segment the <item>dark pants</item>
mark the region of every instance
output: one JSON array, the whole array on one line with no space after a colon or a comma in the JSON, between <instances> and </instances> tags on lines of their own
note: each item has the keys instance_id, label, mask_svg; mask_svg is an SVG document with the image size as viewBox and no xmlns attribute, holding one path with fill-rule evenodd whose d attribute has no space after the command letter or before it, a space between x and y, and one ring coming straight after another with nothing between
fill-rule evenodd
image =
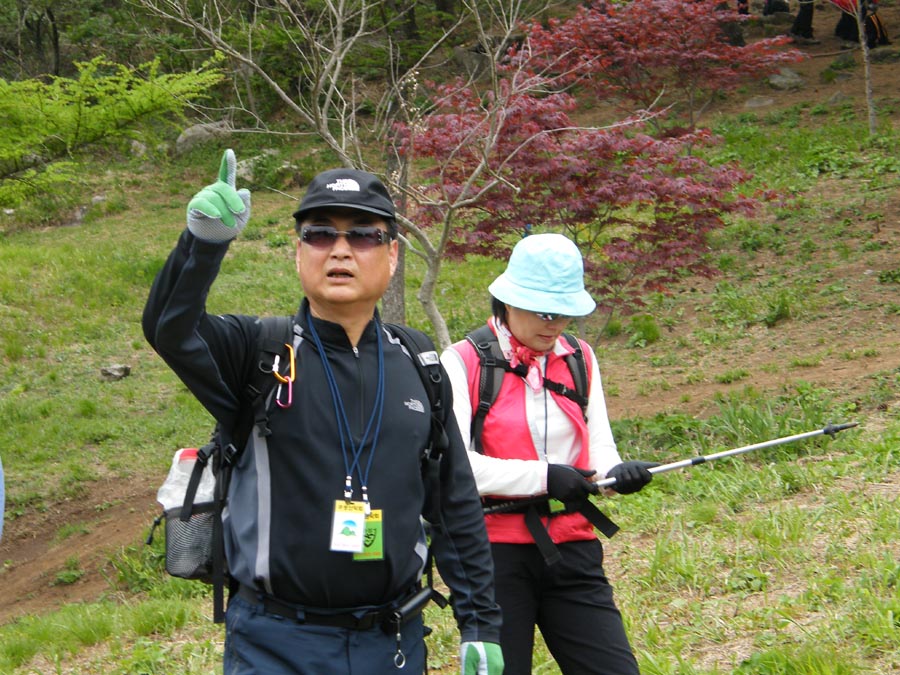
<instances>
[{"instance_id":1,"label":"dark pants","mask_svg":"<svg viewBox=\"0 0 900 675\"><path fill-rule=\"evenodd\" d=\"M388 634L378 627L363 631L332 627L301 624L293 620L265 613L261 606L253 604L240 597L232 597L227 610L224 667L224 675L385 675L391 673L417 675L425 671L425 649L421 616L413 617L402 626L401 650L407 661L401 671L396 666L397 643L395 634Z\"/></svg>"},{"instance_id":2,"label":"dark pants","mask_svg":"<svg viewBox=\"0 0 900 675\"><path fill-rule=\"evenodd\" d=\"M797 35L806 38L813 38L813 29L812 24L814 13L814 9L813 0L800 0L798 12L790 31L792 35Z\"/></svg>"},{"instance_id":3,"label":"dark pants","mask_svg":"<svg viewBox=\"0 0 900 675\"><path fill-rule=\"evenodd\" d=\"M638 675L639 671L626 635L621 615L614 602L612 586L607 581L602 566L603 550L599 539L558 545L563 560L549 568L535 545L492 544L495 573L495 595L503 613L501 643L505 664L504 675L531 675L534 641L534 628L537 624L552 655L565 675Z\"/></svg>"},{"instance_id":4,"label":"dark pants","mask_svg":"<svg viewBox=\"0 0 900 675\"><path fill-rule=\"evenodd\" d=\"M855 16L842 11L838 23L836 24L834 32L835 36L847 41L851 41L855 42L859 41L859 34L858 27Z\"/></svg>"}]
</instances>

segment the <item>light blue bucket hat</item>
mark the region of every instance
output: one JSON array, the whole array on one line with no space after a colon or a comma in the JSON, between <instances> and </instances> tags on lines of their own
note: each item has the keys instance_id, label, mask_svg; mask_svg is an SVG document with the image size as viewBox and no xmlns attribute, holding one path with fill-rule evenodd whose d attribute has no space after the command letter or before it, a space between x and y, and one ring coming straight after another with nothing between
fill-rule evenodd
<instances>
[{"instance_id":1,"label":"light blue bucket hat","mask_svg":"<svg viewBox=\"0 0 900 675\"><path fill-rule=\"evenodd\" d=\"M572 241L560 234L548 233L527 236L517 243L512 252L506 270L491 283L488 289L492 296L505 304L524 310L569 316L586 316L596 308L596 303L585 289L583 261L580 251Z\"/></svg>"}]
</instances>

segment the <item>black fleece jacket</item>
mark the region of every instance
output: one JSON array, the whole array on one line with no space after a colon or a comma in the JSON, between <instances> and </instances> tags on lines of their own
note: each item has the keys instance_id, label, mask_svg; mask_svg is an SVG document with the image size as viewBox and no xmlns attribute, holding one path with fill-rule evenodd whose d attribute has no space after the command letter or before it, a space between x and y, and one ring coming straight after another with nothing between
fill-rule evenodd
<instances>
[{"instance_id":1,"label":"black fleece jacket","mask_svg":"<svg viewBox=\"0 0 900 675\"><path fill-rule=\"evenodd\" d=\"M384 559L355 561L352 554L329 550L335 502L342 498L348 461L352 462L352 451L345 436L343 452L337 416L320 355L309 333L307 303L304 299L295 320L298 348L293 403L289 408L271 407L268 438L254 430L232 477L225 522L226 548L230 573L243 584L315 610L380 606L398 599L418 581L424 565L426 542L421 519L430 488L421 473L421 455L431 433L428 395L408 354L374 316L355 350L340 325L312 318L334 375L354 444L358 445L373 409L378 379L377 330L383 330L384 408L377 442L363 447L353 479L354 499L360 499L362 476L366 472L370 504L383 512ZM239 412L249 375L257 365L256 340L260 325L254 317L235 315L216 316L205 313L205 300L229 245L201 241L185 230L154 283L142 319L147 340L216 420L229 424ZM440 516L433 515L432 544L438 571L451 590L462 640L499 641L500 613L493 596L491 556L476 487L448 397L444 404L450 447L442 455L439 490Z\"/></svg>"}]
</instances>

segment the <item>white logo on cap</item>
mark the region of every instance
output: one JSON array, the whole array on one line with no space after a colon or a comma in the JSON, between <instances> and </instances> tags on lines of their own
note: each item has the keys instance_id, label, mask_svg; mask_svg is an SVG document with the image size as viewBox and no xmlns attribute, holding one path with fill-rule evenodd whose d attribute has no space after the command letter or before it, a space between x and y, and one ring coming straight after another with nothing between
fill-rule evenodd
<instances>
[{"instance_id":1,"label":"white logo on cap","mask_svg":"<svg viewBox=\"0 0 900 675\"><path fill-rule=\"evenodd\" d=\"M348 178L339 178L335 182L327 184L325 187L333 191L351 191L360 192L361 190L359 183L356 180Z\"/></svg>"}]
</instances>

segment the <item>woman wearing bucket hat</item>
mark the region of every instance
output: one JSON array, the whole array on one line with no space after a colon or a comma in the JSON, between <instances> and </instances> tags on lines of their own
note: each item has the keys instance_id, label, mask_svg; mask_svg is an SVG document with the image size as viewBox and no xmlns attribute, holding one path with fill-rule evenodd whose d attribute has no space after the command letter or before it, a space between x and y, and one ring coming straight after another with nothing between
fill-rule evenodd
<instances>
[{"instance_id":1,"label":"woman wearing bucket hat","mask_svg":"<svg viewBox=\"0 0 900 675\"><path fill-rule=\"evenodd\" d=\"M564 674L635 675L639 671L602 565L603 549L593 530L595 525L610 536L617 528L587 500L598 491L594 481L615 476L615 492L637 492L651 480L651 462L621 461L611 431L596 357L587 343L563 333L571 318L589 315L597 306L584 287L582 255L574 243L558 233L526 236L515 246L505 271L488 287L492 298L492 316L485 325L445 351L441 358L453 386L454 410L467 445L478 489L486 505L486 521L495 567L495 592L504 614L501 641L506 675L525 675L531 672L535 624L539 627L550 651Z\"/></svg>"}]
</instances>

